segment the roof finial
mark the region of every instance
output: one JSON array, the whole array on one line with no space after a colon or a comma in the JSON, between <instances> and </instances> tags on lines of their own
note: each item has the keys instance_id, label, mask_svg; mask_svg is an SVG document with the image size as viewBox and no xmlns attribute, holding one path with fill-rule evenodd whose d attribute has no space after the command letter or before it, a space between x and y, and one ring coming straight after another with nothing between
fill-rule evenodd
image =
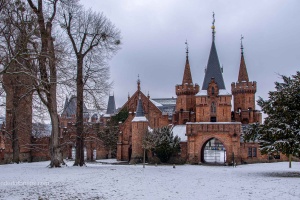
<instances>
[{"instance_id":1,"label":"roof finial","mask_svg":"<svg viewBox=\"0 0 300 200\"><path fill-rule=\"evenodd\" d=\"M188 49L188 44L187 39L185 43L186 45L186 56L188 57L189 50Z\"/></svg>"},{"instance_id":2,"label":"roof finial","mask_svg":"<svg viewBox=\"0 0 300 200\"><path fill-rule=\"evenodd\" d=\"M140 90L140 78L138 73L137 87L139 88L137 88L139 92Z\"/></svg>"},{"instance_id":3,"label":"roof finial","mask_svg":"<svg viewBox=\"0 0 300 200\"><path fill-rule=\"evenodd\" d=\"M241 40L240 38L241 42L241 54L243 54L243 48L244 50L242 40L244 39L243 35L241 35Z\"/></svg>"},{"instance_id":4,"label":"roof finial","mask_svg":"<svg viewBox=\"0 0 300 200\"><path fill-rule=\"evenodd\" d=\"M213 15L212 28L211 26L212 30L212 38L214 42L215 36L215 24L214 26L215 22L215 14L213 11Z\"/></svg>"}]
</instances>

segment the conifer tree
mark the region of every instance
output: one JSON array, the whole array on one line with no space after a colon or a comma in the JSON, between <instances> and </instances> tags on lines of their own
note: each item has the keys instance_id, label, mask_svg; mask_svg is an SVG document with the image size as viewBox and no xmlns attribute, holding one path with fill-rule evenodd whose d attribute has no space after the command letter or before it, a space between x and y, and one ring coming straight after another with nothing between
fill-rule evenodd
<instances>
[{"instance_id":1,"label":"conifer tree","mask_svg":"<svg viewBox=\"0 0 300 200\"><path fill-rule=\"evenodd\" d=\"M258 104L262 109L268 116L266 117L263 125L259 126L255 124L251 125L245 135L245 140L253 140L257 139L260 144L262 153L275 153L280 152L285 155L289 156L289 166L291 169L291 160L292 156L299 156L300 150L300 80L300 73L299 70L296 74L290 77L285 76L281 76L283 82L275 82L275 87L276 91L269 91L269 100L265 100L259 97Z\"/></svg>"}]
</instances>

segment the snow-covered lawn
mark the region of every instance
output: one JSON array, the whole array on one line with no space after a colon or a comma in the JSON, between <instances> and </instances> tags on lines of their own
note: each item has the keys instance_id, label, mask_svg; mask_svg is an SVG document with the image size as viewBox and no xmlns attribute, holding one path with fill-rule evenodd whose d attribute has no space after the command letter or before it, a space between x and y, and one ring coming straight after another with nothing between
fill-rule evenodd
<instances>
[{"instance_id":1,"label":"snow-covered lawn","mask_svg":"<svg viewBox=\"0 0 300 200\"><path fill-rule=\"evenodd\" d=\"M279 163L271 163L244 165L240 165L235 168L226 166L212 166L186 165L176 166L175 170L172 166L147 166L144 168L140 165L116 165L96 163L90 163L85 167L73 167L71 162L68 163L69 167L50 169L46 167L49 162L41 162L39 163L26 163L20 164L0 165L0 198L5 199L111 199L201 199L243 199L278 199L282 200L291 199L300 200L300 163L293 163L293 168L289 170L287 162Z\"/></svg>"}]
</instances>

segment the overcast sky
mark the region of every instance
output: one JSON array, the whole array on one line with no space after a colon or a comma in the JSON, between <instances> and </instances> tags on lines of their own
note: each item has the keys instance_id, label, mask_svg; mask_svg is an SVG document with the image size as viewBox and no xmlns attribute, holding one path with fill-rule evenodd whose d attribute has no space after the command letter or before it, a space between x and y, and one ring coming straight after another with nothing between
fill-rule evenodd
<instances>
[{"instance_id":1,"label":"overcast sky","mask_svg":"<svg viewBox=\"0 0 300 200\"><path fill-rule=\"evenodd\" d=\"M139 73L141 82L141 88L144 94L150 93L151 98L159 98L176 97L175 90L175 84L181 84L185 62L185 43L187 39L189 46L189 58L193 81L201 86L204 78L204 71L207 64L212 38L211 34L212 12L215 12L216 46L220 62L224 69L223 75L227 91L231 92L231 83L237 81L240 59L240 38L243 34L244 53L249 79L258 83L256 97L260 96L264 98L268 98L268 91L274 90L274 82L280 80L278 74L291 75L300 70L300 0L253 0L249 1L233 0L215 0L211 1L205 0L82 0L81 2L87 8L91 8L96 11L102 12L121 30L122 38L122 48L112 59L109 64L111 68L111 79L114 83L114 91L117 107L121 107L126 102L128 94L132 95L137 89L136 82Z\"/></svg>"}]
</instances>

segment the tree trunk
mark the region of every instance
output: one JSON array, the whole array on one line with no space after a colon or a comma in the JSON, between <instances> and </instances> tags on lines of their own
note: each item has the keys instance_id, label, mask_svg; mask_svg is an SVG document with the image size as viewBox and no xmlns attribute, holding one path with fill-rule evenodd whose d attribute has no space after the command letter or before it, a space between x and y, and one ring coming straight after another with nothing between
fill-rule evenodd
<instances>
[{"instance_id":1,"label":"tree trunk","mask_svg":"<svg viewBox=\"0 0 300 200\"><path fill-rule=\"evenodd\" d=\"M289 168L292 168L292 154L289 154Z\"/></svg>"},{"instance_id":2,"label":"tree trunk","mask_svg":"<svg viewBox=\"0 0 300 200\"><path fill-rule=\"evenodd\" d=\"M77 55L77 77L76 81L77 91L77 99L76 118L76 133L77 137L76 142L76 157L75 161L74 166L83 166L84 164L84 140L83 113L83 86L84 88L83 79L83 56L81 55Z\"/></svg>"},{"instance_id":3,"label":"tree trunk","mask_svg":"<svg viewBox=\"0 0 300 200\"><path fill-rule=\"evenodd\" d=\"M52 126L51 141L50 152L51 156L51 160L50 167L60 167L60 164L64 162L63 161L60 149L59 140L59 130L58 117L57 112L54 111L50 112L49 110L51 119Z\"/></svg>"},{"instance_id":4,"label":"tree trunk","mask_svg":"<svg viewBox=\"0 0 300 200\"><path fill-rule=\"evenodd\" d=\"M16 110L15 108L17 107L14 107L12 111L11 123L12 137L12 141L13 157L13 163L17 163L17 165L20 161L19 153L20 153L19 143L18 132L16 128Z\"/></svg>"},{"instance_id":5,"label":"tree trunk","mask_svg":"<svg viewBox=\"0 0 300 200\"><path fill-rule=\"evenodd\" d=\"M111 147L109 147L108 158L109 159L113 158L112 157L112 152Z\"/></svg>"}]
</instances>

